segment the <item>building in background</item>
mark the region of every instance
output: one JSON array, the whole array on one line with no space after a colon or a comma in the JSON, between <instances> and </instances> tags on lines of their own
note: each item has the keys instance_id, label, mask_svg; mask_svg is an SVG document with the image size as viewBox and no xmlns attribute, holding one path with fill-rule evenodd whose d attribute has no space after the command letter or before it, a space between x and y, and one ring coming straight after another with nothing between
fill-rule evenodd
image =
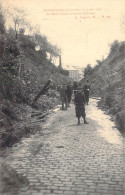
<instances>
[{"instance_id":1,"label":"building in background","mask_svg":"<svg viewBox=\"0 0 125 195\"><path fill-rule=\"evenodd\" d=\"M73 81L77 81L78 82L80 80L79 75L79 70L68 70L69 72L69 79L70 77Z\"/></svg>"},{"instance_id":2,"label":"building in background","mask_svg":"<svg viewBox=\"0 0 125 195\"><path fill-rule=\"evenodd\" d=\"M79 67L81 66L73 65L67 65L66 63L65 68L65 69L69 71L69 78L70 78L74 81L79 82L84 76L83 72L83 68Z\"/></svg>"}]
</instances>

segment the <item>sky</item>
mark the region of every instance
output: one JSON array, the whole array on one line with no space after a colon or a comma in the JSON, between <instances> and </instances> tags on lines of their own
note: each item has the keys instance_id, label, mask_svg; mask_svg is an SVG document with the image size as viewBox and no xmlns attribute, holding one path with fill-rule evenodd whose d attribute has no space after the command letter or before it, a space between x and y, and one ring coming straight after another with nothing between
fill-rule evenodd
<instances>
[{"instance_id":1,"label":"sky","mask_svg":"<svg viewBox=\"0 0 125 195\"><path fill-rule=\"evenodd\" d=\"M65 0L20 0L22 1L14 0L0 0L0 2L3 2L3 6L13 6L25 9L29 16L30 20L33 25L39 25L40 27L41 33L46 35L51 43L56 45L61 48L62 62L63 68L68 67L68 69L72 69L73 66L83 69L87 64L91 64L93 67L96 63L96 60L100 60L108 55L109 49L109 45L115 40L124 41L125 27L124 20L125 16L124 12L125 2L124 0Z\"/></svg>"}]
</instances>

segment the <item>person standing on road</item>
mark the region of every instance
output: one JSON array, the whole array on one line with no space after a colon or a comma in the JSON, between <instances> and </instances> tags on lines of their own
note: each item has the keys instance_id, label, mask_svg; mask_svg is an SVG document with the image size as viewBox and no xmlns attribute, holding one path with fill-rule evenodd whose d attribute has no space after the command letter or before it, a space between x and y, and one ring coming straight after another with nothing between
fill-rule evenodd
<instances>
[{"instance_id":1,"label":"person standing on road","mask_svg":"<svg viewBox=\"0 0 125 195\"><path fill-rule=\"evenodd\" d=\"M62 110L67 110L67 106L68 108L67 104L67 100L66 87L64 83L63 85L60 89L60 97L62 104Z\"/></svg>"},{"instance_id":2,"label":"person standing on road","mask_svg":"<svg viewBox=\"0 0 125 195\"><path fill-rule=\"evenodd\" d=\"M85 101L86 103L84 93L82 93L82 88L78 87L77 92L75 95L74 102L75 106L75 110L76 116L78 119L78 125L80 125L80 120L81 116L82 116L84 120L84 124L88 124L88 122L86 120L85 105Z\"/></svg>"},{"instance_id":3,"label":"person standing on road","mask_svg":"<svg viewBox=\"0 0 125 195\"><path fill-rule=\"evenodd\" d=\"M73 82L73 94L74 96L77 92L78 84L75 80L75 82Z\"/></svg>"},{"instance_id":4,"label":"person standing on road","mask_svg":"<svg viewBox=\"0 0 125 195\"><path fill-rule=\"evenodd\" d=\"M68 108L70 105L72 94L72 89L71 82L69 82L66 87L66 92L68 104Z\"/></svg>"},{"instance_id":5,"label":"person standing on road","mask_svg":"<svg viewBox=\"0 0 125 195\"><path fill-rule=\"evenodd\" d=\"M89 94L90 88L89 81L87 79L85 86L84 87L84 91L86 103L88 106L89 98Z\"/></svg>"}]
</instances>

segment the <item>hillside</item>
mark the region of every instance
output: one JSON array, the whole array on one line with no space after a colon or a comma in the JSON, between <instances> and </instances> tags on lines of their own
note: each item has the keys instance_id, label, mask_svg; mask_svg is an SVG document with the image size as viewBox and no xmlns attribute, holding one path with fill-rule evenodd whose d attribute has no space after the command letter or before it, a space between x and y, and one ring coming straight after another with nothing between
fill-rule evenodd
<instances>
[{"instance_id":1,"label":"hillside","mask_svg":"<svg viewBox=\"0 0 125 195\"><path fill-rule=\"evenodd\" d=\"M99 96L102 98L99 104L104 110L108 110L108 113L112 115L119 129L123 132L125 132L125 42L121 42L115 41L112 45L110 49L110 52L108 56L105 60L100 61L97 66L95 66L88 74L87 73L85 77L81 82L83 86L88 78L89 82L90 80L91 90L91 95L94 96Z\"/></svg>"},{"instance_id":2,"label":"hillside","mask_svg":"<svg viewBox=\"0 0 125 195\"><path fill-rule=\"evenodd\" d=\"M59 68L54 65L51 61L47 59L46 50L41 49L37 52L35 49L36 44L34 40L31 40L32 37L24 35L19 35L16 41L13 35L10 39L10 33L5 33L0 36L0 57L1 55L0 64L0 125L0 146L5 147L10 146L21 139L24 136L30 133L34 133L40 129L42 120L44 120L42 115L46 115L47 111L59 103L59 93L55 90L58 85L64 83L69 82L68 71ZM50 78L52 81L52 85L49 91L36 102L35 106L32 107L32 101L41 90L46 83ZM40 114L41 119L37 122L31 118L33 113Z\"/></svg>"}]
</instances>

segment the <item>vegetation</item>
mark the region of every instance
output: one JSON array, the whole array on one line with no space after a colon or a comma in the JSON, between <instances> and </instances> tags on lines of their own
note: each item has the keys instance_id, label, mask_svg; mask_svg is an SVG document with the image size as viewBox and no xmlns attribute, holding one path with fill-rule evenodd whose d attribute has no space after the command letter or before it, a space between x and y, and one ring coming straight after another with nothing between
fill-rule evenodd
<instances>
[{"instance_id":1,"label":"vegetation","mask_svg":"<svg viewBox=\"0 0 125 195\"><path fill-rule=\"evenodd\" d=\"M6 24L5 16L3 12L2 6L0 6L0 15L1 19L0 24L0 102L0 130L1 128L0 136L1 140L0 145L4 146L8 146L19 140L23 136L27 133L36 131L39 127L35 127L31 124L30 120L29 113L31 114L31 108L32 102L34 98L39 92L48 80L52 78L53 84L53 88L60 84L69 80L67 71L63 69L60 69L53 64L53 59L59 57L61 52L59 48L55 45L53 45L48 41L46 36L41 34L38 27L32 27L27 19L24 10L20 10L15 7L12 12L8 11L11 22L7 30L5 23ZM51 90L47 95L48 96L39 103L38 101L36 108L41 110L43 112L51 108L58 103L58 95ZM50 55L50 59L47 58L47 51ZM21 124L23 119L23 125Z\"/></svg>"},{"instance_id":2,"label":"vegetation","mask_svg":"<svg viewBox=\"0 0 125 195\"><path fill-rule=\"evenodd\" d=\"M91 64L88 64L86 68L85 68L83 72L84 74L84 76L86 76L90 74L91 74L92 70Z\"/></svg>"},{"instance_id":3,"label":"vegetation","mask_svg":"<svg viewBox=\"0 0 125 195\"><path fill-rule=\"evenodd\" d=\"M88 78L89 82L90 80L91 88L91 95L95 96L99 96L102 98L99 104L103 109L108 110L108 111L112 116L116 122L117 125L119 129L123 132L125 132L125 108L124 104L125 98L124 99L125 87L125 65L124 67L125 59L125 42L119 42L116 40L110 45L110 49L108 57L105 59L96 61L97 63L95 67L93 68L92 69L90 65L85 68L84 73L84 80L83 78L81 82L83 86Z\"/></svg>"},{"instance_id":4,"label":"vegetation","mask_svg":"<svg viewBox=\"0 0 125 195\"><path fill-rule=\"evenodd\" d=\"M41 69L45 69L49 68L50 72L53 74L57 72L67 76L68 72L65 70L56 68L52 63L52 59L60 56L60 49L58 49L56 45L52 45L47 39L45 35L40 34L38 28L36 32L34 32L34 28L29 25L31 24L27 21L25 11L15 8L10 12L9 10L9 16L11 21L12 27L11 25L7 31L5 25L4 15L2 11L2 6L0 9L1 22L0 29L0 50L1 68L0 66L1 80L2 80L0 88L2 93L3 98L7 98L11 101L18 102L26 102L28 99L27 94L29 94L29 89L27 92L27 89L31 88L30 92L31 91L36 93L36 87L32 80L32 74L30 74L31 70L32 70L29 63L29 68L26 62L28 58L37 63L33 63L35 67L36 65L36 69L41 66ZM50 59L47 61L47 51L50 55ZM35 51L35 46L39 46L39 51ZM29 32L26 35L25 32ZM34 85L34 90L32 89ZM43 70L41 73L42 74Z\"/></svg>"}]
</instances>

